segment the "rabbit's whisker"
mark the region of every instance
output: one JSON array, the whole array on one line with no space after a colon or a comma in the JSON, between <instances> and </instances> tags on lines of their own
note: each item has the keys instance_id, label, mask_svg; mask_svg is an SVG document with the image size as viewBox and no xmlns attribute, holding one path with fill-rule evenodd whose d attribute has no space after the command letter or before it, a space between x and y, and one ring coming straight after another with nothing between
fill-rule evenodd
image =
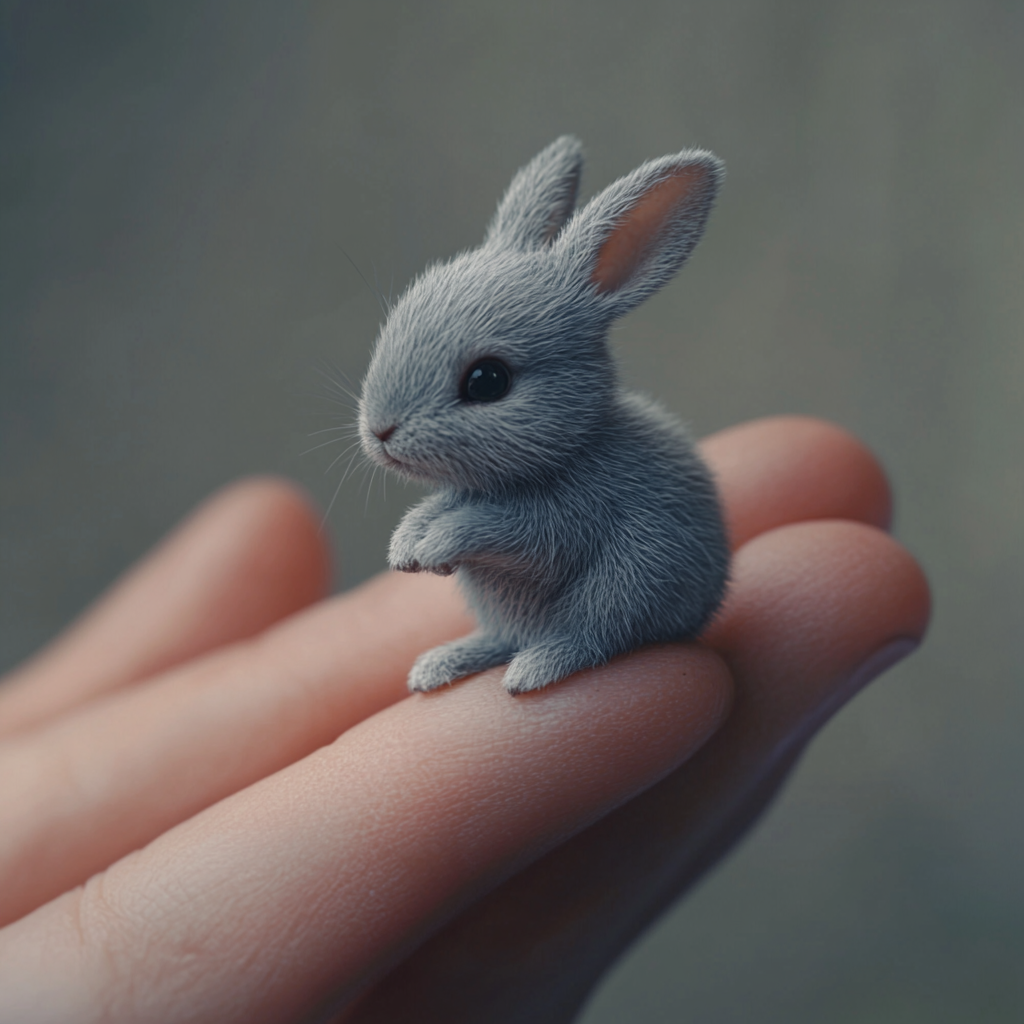
<instances>
[{"instance_id":1,"label":"rabbit's whisker","mask_svg":"<svg viewBox=\"0 0 1024 1024\"><path fill-rule=\"evenodd\" d=\"M391 310L391 305L389 299L385 297L380 289L375 265L371 257L370 262L373 270L374 282L377 293L380 297L385 312L389 315Z\"/></svg>"},{"instance_id":2,"label":"rabbit's whisker","mask_svg":"<svg viewBox=\"0 0 1024 1024\"><path fill-rule=\"evenodd\" d=\"M323 473L327 475L334 466L347 454L360 443L358 441L351 444L336 457Z\"/></svg>"},{"instance_id":3,"label":"rabbit's whisker","mask_svg":"<svg viewBox=\"0 0 1024 1024\"><path fill-rule=\"evenodd\" d=\"M336 391L339 394L347 397L358 404L360 397L347 386L336 379L331 373L341 373L337 368L328 366L327 370L323 366L314 365L313 369L323 377Z\"/></svg>"},{"instance_id":4,"label":"rabbit's whisker","mask_svg":"<svg viewBox=\"0 0 1024 1024\"><path fill-rule=\"evenodd\" d=\"M344 248L340 247L346 258L356 271L358 275L371 293L375 295L382 312L387 316L387 311L382 302L379 293L375 293L373 289L361 271Z\"/></svg>"},{"instance_id":5,"label":"rabbit's whisker","mask_svg":"<svg viewBox=\"0 0 1024 1024\"><path fill-rule=\"evenodd\" d=\"M347 431L346 436L357 436L359 432L358 429L348 425L339 426L324 428L309 432L306 436L311 437L323 434L329 432Z\"/></svg>"},{"instance_id":6,"label":"rabbit's whisker","mask_svg":"<svg viewBox=\"0 0 1024 1024\"><path fill-rule=\"evenodd\" d=\"M368 515L368 506L372 491L373 482L376 476L378 466L374 465L369 479L369 483L367 489L366 499L364 505L364 517Z\"/></svg>"},{"instance_id":7,"label":"rabbit's whisker","mask_svg":"<svg viewBox=\"0 0 1024 1024\"><path fill-rule=\"evenodd\" d=\"M301 452L299 457L303 457L321 448L348 440L348 437L336 437L313 446Z\"/></svg>"}]
</instances>

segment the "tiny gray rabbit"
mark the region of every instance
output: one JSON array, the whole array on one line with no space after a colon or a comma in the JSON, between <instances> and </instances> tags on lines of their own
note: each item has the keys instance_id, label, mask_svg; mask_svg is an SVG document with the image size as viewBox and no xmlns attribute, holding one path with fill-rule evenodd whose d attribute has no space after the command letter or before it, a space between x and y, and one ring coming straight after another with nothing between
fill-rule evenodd
<instances>
[{"instance_id":1,"label":"tiny gray rabbit","mask_svg":"<svg viewBox=\"0 0 1024 1024\"><path fill-rule=\"evenodd\" d=\"M644 644L694 638L723 601L729 562L727 539L714 483L682 425L657 404L622 387L606 338L612 322L668 282L700 239L724 171L715 155L696 148L645 163L573 213L582 164L581 143L567 135L552 143L516 174L479 247L428 268L396 302L380 332L361 391L358 423L363 448L371 460L436 490L406 514L390 540L389 565L402 571L455 574L479 626L475 633L421 654L409 674L409 689L425 692L493 666L508 664L503 683L512 694L535 690Z\"/></svg>"}]
</instances>

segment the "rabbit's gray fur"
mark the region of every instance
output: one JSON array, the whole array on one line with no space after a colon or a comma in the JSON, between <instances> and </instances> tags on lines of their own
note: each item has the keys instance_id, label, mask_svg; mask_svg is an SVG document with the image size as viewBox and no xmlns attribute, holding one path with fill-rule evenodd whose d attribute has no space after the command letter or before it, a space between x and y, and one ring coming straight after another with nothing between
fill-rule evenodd
<instances>
[{"instance_id":1,"label":"rabbit's gray fur","mask_svg":"<svg viewBox=\"0 0 1024 1024\"><path fill-rule=\"evenodd\" d=\"M700 633L721 602L728 572L727 541L714 484L681 424L653 402L622 388L607 342L609 324L671 279L700 238L724 169L714 155L698 149L645 163L572 214L582 160L577 139L560 137L516 174L480 247L428 268L397 301L380 333L362 389L359 422L363 447L371 459L437 490L407 513L391 539L389 564L405 571L455 572L479 625L476 633L422 654L409 674L410 689L427 691L466 675L508 662L504 685L513 693L536 689L645 643L692 638ZM512 388L497 402L466 402L459 395L466 368L482 357L498 357L512 370Z\"/></svg>"}]
</instances>

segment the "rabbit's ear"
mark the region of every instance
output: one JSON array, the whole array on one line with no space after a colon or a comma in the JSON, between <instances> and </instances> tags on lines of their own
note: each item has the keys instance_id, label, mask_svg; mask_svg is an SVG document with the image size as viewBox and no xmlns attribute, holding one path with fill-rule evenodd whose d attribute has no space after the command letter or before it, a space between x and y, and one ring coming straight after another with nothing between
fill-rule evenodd
<instances>
[{"instance_id":1,"label":"rabbit's ear","mask_svg":"<svg viewBox=\"0 0 1024 1024\"><path fill-rule=\"evenodd\" d=\"M724 164L708 151L690 150L649 162L608 187L577 214L558 242L574 262L580 260L597 292L610 300L614 316L621 315L665 284L685 262L702 235L719 186L724 177Z\"/></svg>"},{"instance_id":2,"label":"rabbit's ear","mask_svg":"<svg viewBox=\"0 0 1024 1024\"><path fill-rule=\"evenodd\" d=\"M516 173L488 228L485 244L522 249L535 248L550 244L574 209L582 167L582 147L578 139L566 134L553 142Z\"/></svg>"}]
</instances>

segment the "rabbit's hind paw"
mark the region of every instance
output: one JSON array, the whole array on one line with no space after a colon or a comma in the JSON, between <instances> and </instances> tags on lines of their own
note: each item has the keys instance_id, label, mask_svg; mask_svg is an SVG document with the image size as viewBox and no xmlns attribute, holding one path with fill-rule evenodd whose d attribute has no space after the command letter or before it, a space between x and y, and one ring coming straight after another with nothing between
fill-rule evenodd
<instances>
[{"instance_id":1,"label":"rabbit's hind paw","mask_svg":"<svg viewBox=\"0 0 1024 1024\"><path fill-rule=\"evenodd\" d=\"M449 684L459 679L505 663L509 660L513 652L504 645L481 633L473 633L468 636L432 649L419 656L410 671L408 682L409 690L416 692L427 692Z\"/></svg>"},{"instance_id":2,"label":"rabbit's hind paw","mask_svg":"<svg viewBox=\"0 0 1024 1024\"><path fill-rule=\"evenodd\" d=\"M568 638L551 638L519 652L509 665L504 678L505 688L512 696L543 688L586 668L593 667L601 662L594 654Z\"/></svg>"}]
</instances>

